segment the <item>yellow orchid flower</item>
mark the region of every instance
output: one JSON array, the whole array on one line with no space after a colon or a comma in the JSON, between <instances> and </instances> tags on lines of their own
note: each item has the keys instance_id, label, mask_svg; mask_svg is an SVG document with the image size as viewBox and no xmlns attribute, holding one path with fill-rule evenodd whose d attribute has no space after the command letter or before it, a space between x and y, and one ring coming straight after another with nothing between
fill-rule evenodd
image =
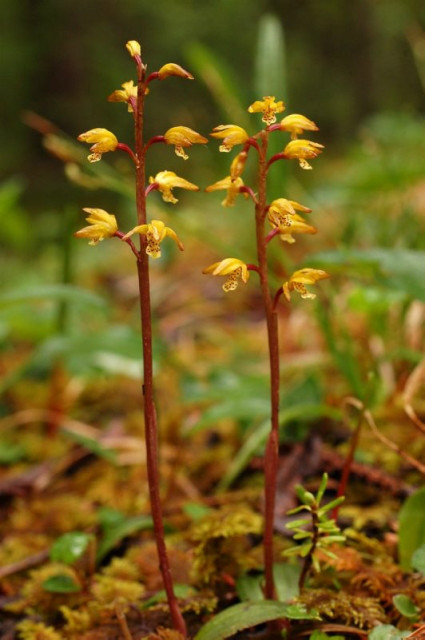
<instances>
[{"instance_id":1,"label":"yellow orchid flower","mask_svg":"<svg viewBox=\"0 0 425 640\"><path fill-rule=\"evenodd\" d=\"M189 147L195 144L204 144L208 142L208 140L195 131L185 126L176 126L167 130L163 137L166 144L170 144L175 146L175 154L186 160L188 156L184 151L183 147Z\"/></svg>"},{"instance_id":2,"label":"yellow orchid flower","mask_svg":"<svg viewBox=\"0 0 425 640\"><path fill-rule=\"evenodd\" d=\"M149 177L149 183L156 186L157 189L161 192L163 200L166 202L175 203L179 200L173 196L172 191L173 188L181 188L193 191L199 191L199 187L176 175L174 172L165 170L160 172L153 177Z\"/></svg>"},{"instance_id":3,"label":"yellow orchid flower","mask_svg":"<svg viewBox=\"0 0 425 640\"><path fill-rule=\"evenodd\" d=\"M304 268L293 273L288 281L283 284L282 288L286 299L290 302L290 292L294 290L300 293L301 297L305 299L314 299L316 295L308 291L305 285L315 284L319 280L330 277L328 273L322 270L308 268Z\"/></svg>"},{"instance_id":4,"label":"yellow orchid flower","mask_svg":"<svg viewBox=\"0 0 425 640\"><path fill-rule=\"evenodd\" d=\"M90 225L81 229L74 233L74 236L80 238L90 238L89 244L93 246L97 244L105 238L114 236L118 229L117 222L115 216L101 209L93 208L85 208L82 210L90 215L85 220L90 223Z\"/></svg>"},{"instance_id":5,"label":"yellow orchid flower","mask_svg":"<svg viewBox=\"0 0 425 640\"><path fill-rule=\"evenodd\" d=\"M170 76L177 76L192 80L195 78L191 74L179 65L174 63L167 63L160 68L158 72L158 79L162 80Z\"/></svg>"},{"instance_id":6,"label":"yellow orchid flower","mask_svg":"<svg viewBox=\"0 0 425 640\"><path fill-rule=\"evenodd\" d=\"M289 214L294 215L296 211L300 211L306 213L311 212L311 209L295 201L290 200L283 198L279 198L271 202L268 210L269 220L271 215L275 219L281 219L283 224L283 219L285 215Z\"/></svg>"},{"instance_id":7,"label":"yellow orchid flower","mask_svg":"<svg viewBox=\"0 0 425 640\"><path fill-rule=\"evenodd\" d=\"M233 147L238 144L244 144L249 138L248 134L241 126L229 124L230 125L220 125L214 128L212 133L210 135L215 138L224 140L218 149L222 152L230 152Z\"/></svg>"},{"instance_id":8,"label":"yellow orchid flower","mask_svg":"<svg viewBox=\"0 0 425 640\"><path fill-rule=\"evenodd\" d=\"M146 236L147 243L146 248L146 253L154 259L160 258L161 254L160 244L164 239L167 236L171 237L176 243L181 251L184 249L183 245L178 238L175 232L170 228L165 226L163 222L159 220L152 220L152 222L148 224L139 225L135 227L121 239L125 240L135 233L138 233Z\"/></svg>"},{"instance_id":9,"label":"yellow orchid flower","mask_svg":"<svg viewBox=\"0 0 425 640\"><path fill-rule=\"evenodd\" d=\"M141 55L141 48L140 44L136 41L135 40L131 40L126 43L126 47L128 52L129 52L130 56L134 58L136 55L140 57Z\"/></svg>"},{"instance_id":10,"label":"yellow orchid flower","mask_svg":"<svg viewBox=\"0 0 425 640\"><path fill-rule=\"evenodd\" d=\"M110 102L124 102L128 104L128 112L134 112L133 107L130 100L137 101L137 86L135 86L133 80L131 80L122 84L122 89L116 90L108 96L107 100Z\"/></svg>"},{"instance_id":11,"label":"yellow orchid flower","mask_svg":"<svg viewBox=\"0 0 425 640\"><path fill-rule=\"evenodd\" d=\"M90 148L91 153L88 157L89 162L93 163L99 161L101 158L102 154L116 149L118 145L118 140L114 134L108 130L103 128L95 128L83 133L78 136L78 140L92 145Z\"/></svg>"},{"instance_id":12,"label":"yellow orchid flower","mask_svg":"<svg viewBox=\"0 0 425 640\"><path fill-rule=\"evenodd\" d=\"M248 111L251 113L263 113L262 121L269 125L270 125L276 122L276 113L282 113L285 109L285 105L283 101L276 102L274 96L264 96L262 100L258 100L249 106Z\"/></svg>"},{"instance_id":13,"label":"yellow orchid flower","mask_svg":"<svg viewBox=\"0 0 425 640\"><path fill-rule=\"evenodd\" d=\"M288 213L282 218L275 218L268 213L269 220L272 227L278 230L279 236L281 240L290 244L296 242L292 235L293 233L308 234L313 234L317 233L317 229L313 226L308 224L302 217L295 213L293 214Z\"/></svg>"},{"instance_id":14,"label":"yellow orchid flower","mask_svg":"<svg viewBox=\"0 0 425 640\"><path fill-rule=\"evenodd\" d=\"M304 116L300 114L290 114L281 120L280 124L276 126L282 131L287 131L291 133L291 140L297 139L297 136L301 134L305 131L318 131L319 129L315 123L311 120Z\"/></svg>"},{"instance_id":15,"label":"yellow orchid flower","mask_svg":"<svg viewBox=\"0 0 425 640\"><path fill-rule=\"evenodd\" d=\"M244 186L243 180L239 177L235 179L232 179L231 176L226 176L225 178L209 186L204 190L207 192L211 192L219 190L227 190L227 194L225 198L222 202L222 206L227 207L234 206L236 197L240 192L240 188ZM244 197L247 198L250 196L246 193L242 193Z\"/></svg>"},{"instance_id":16,"label":"yellow orchid flower","mask_svg":"<svg viewBox=\"0 0 425 640\"><path fill-rule=\"evenodd\" d=\"M239 279L241 279L245 284L249 278L249 272L246 263L236 258L227 258L219 262L217 262L204 269L202 273L207 274L211 274L215 276L228 276L226 281L222 287L225 292L233 291L237 288Z\"/></svg>"},{"instance_id":17,"label":"yellow orchid flower","mask_svg":"<svg viewBox=\"0 0 425 640\"><path fill-rule=\"evenodd\" d=\"M295 158L299 160L300 168L307 170L312 169L311 165L307 161L307 159L315 158L321 153L324 148L324 145L304 139L296 139L289 142L286 146L283 152L284 156L289 159Z\"/></svg>"},{"instance_id":18,"label":"yellow orchid flower","mask_svg":"<svg viewBox=\"0 0 425 640\"><path fill-rule=\"evenodd\" d=\"M249 154L245 151L243 151L236 155L231 164L230 169L230 176L232 180L235 180L241 176L245 168L246 162Z\"/></svg>"}]
</instances>

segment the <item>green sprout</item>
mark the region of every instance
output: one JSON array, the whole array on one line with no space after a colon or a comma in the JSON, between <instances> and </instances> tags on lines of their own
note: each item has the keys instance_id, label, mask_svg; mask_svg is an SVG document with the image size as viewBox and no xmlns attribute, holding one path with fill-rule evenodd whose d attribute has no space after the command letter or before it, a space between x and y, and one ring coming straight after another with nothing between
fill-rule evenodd
<instances>
[{"instance_id":1,"label":"green sprout","mask_svg":"<svg viewBox=\"0 0 425 640\"><path fill-rule=\"evenodd\" d=\"M301 591L307 576L312 567L316 572L320 572L319 551L332 559L336 556L328 547L336 542L345 542L345 536L341 534L339 527L329 513L343 502L345 498L341 496L321 506L328 480L328 474L324 473L316 496L300 485L296 485L296 493L300 501L301 505L287 512L289 516L304 511L309 512L310 516L292 521L285 526L293 532L293 541L303 541L288 549L283 553L287 556L298 556L304 559L304 563L299 580L299 587Z\"/></svg>"}]
</instances>

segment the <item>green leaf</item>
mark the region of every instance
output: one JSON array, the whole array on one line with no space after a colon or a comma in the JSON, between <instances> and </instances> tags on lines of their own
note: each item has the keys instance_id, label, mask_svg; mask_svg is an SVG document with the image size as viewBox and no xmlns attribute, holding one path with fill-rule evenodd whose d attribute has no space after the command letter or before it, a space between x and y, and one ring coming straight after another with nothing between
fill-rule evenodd
<instances>
[{"instance_id":1,"label":"green leaf","mask_svg":"<svg viewBox=\"0 0 425 640\"><path fill-rule=\"evenodd\" d=\"M202 504L193 502L188 502L183 505L183 510L186 515L194 521L201 519L208 514L211 513L211 509Z\"/></svg>"},{"instance_id":2,"label":"green leaf","mask_svg":"<svg viewBox=\"0 0 425 640\"><path fill-rule=\"evenodd\" d=\"M412 554L411 561L411 566L414 570L418 571L424 575L425 575L425 544L420 547Z\"/></svg>"},{"instance_id":3,"label":"green leaf","mask_svg":"<svg viewBox=\"0 0 425 640\"><path fill-rule=\"evenodd\" d=\"M299 579L301 571L301 566L285 563L276 563L273 567L274 583L278 600L282 602L287 602L291 601L299 595Z\"/></svg>"},{"instance_id":4,"label":"green leaf","mask_svg":"<svg viewBox=\"0 0 425 640\"><path fill-rule=\"evenodd\" d=\"M49 592L56 593L73 593L81 591L81 586L74 581L72 577L66 574L59 574L52 576L44 581L42 585L44 590Z\"/></svg>"},{"instance_id":5,"label":"green leaf","mask_svg":"<svg viewBox=\"0 0 425 640\"><path fill-rule=\"evenodd\" d=\"M411 634L409 631L401 631L391 625L379 625L372 630L368 637L368 640L401 640Z\"/></svg>"},{"instance_id":6,"label":"green leaf","mask_svg":"<svg viewBox=\"0 0 425 640\"><path fill-rule=\"evenodd\" d=\"M239 598L242 602L249 601L259 601L264 600L264 596L262 588L262 583L264 579L264 574L252 576L246 574L239 577L236 582L236 591Z\"/></svg>"},{"instance_id":7,"label":"green leaf","mask_svg":"<svg viewBox=\"0 0 425 640\"><path fill-rule=\"evenodd\" d=\"M74 531L65 534L56 539L51 548L50 553L50 560L56 562L60 562L71 565L83 555L93 537L91 534L87 534L83 532Z\"/></svg>"},{"instance_id":8,"label":"green leaf","mask_svg":"<svg viewBox=\"0 0 425 640\"><path fill-rule=\"evenodd\" d=\"M115 464L117 460L115 452L105 447L97 440L66 429L62 427L61 432L71 440L82 446L89 451L97 456Z\"/></svg>"},{"instance_id":9,"label":"green leaf","mask_svg":"<svg viewBox=\"0 0 425 640\"><path fill-rule=\"evenodd\" d=\"M135 516L127 518L123 516L122 519L116 519L115 523L104 526L104 532L99 544L97 551L96 558L98 562L102 560L109 551L124 538L142 530L152 529L152 518L149 516Z\"/></svg>"},{"instance_id":10,"label":"green leaf","mask_svg":"<svg viewBox=\"0 0 425 640\"><path fill-rule=\"evenodd\" d=\"M20 461L26 457L26 452L25 447L17 443L12 443L5 441L0 443L0 465L11 465L15 463Z\"/></svg>"},{"instance_id":11,"label":"green leaf","mask_svg":"<svg viewBox=\"0 0 425 640\"><path fill-rule=\"evenodd\" d=\"M59 284L54 285L40 285L29 288L16 288L0 295L0 308L13 304L23 304L40 300L65 301L77 303L83 305L87 305L105 308L107 302L99 296L85 289L73 285Z\"/></svg>"},{"instance_id":12,"label":"green leaf","mask_svg":"<svg viewBox=\"0 0 425 640\"><path fill-rule=\"evenodd\" d=\"M338 635L334 635L330 636L327 634L321 631L317 630L315 630L310 636L309 640L344 640L346 639L342 636Z\"/></svg>"},{"instance_id":13,"label":"green leaf","mask_svg":"<svg viewBox=\"0 0 425 640\"><path fill-rule=\"evenodd\" d=\"M303 605L289 605L269 600L265 600L260 602L247 602L234 605L222 611L206 623L195 636L194 640L221 640L233 635L242 630L250 628L268 621L283 618L307 620L318 619L317 614L313 613L308 613Z\"/></svg>"},{"instance_id":14,"label":"green leaf","mask_svg":"<svg viewBox=\"0 0 425 640\"><path fill-rule=\"evenodd\" d=\"M270 429L270 421L266 420L259 425L247 438L229 465L225 473L218 486L218 491L223 491L227 489L238 476L266 442ZM341 412L323 404L310 404L300 403L279 412L279 421L280 429L284 431L285 426L295 420L301 419L306 422L314 420L323 417L327 417L337 419L341 418Z\"/></svg>"},{"instance_id":15,"label":"green leaf","mask_svg":"<svg viewBox=\"0 0 425 640\"><path fill-rule=\"evenodd\" d=\"M425 488L421 488L406 499L399 513L399 528L398 547L400 563L404 570L409 570L411 565L411 559L414 552L420 547L425 544Z\"/></svg>"},{"instance_id":16,"label":"green leaf","mask_svg":"<svg viewBox=\"0 0 425 640\"><path fill-rule=\"evenodd\" d=\"M425 301L425 281L423 277L423 266L425 259L425 252L418 250L378 248L361 250L342 249L334 251L322 252L309 257L309 266L318 267L347 275L351 273L351 277L368 276L373 284L404 293L413 298Z\"/></svg>"},{"instance_id":17,"label":"green leaf","mask_svg":"<svg viewBox=\"0 0 425 640\"><path fill-rule=\"evenodd\" d=\"M192 587L188 585L184 584L174 584L174 592L177 598L188 598L196 594L196 590ZM160 602L167 602L167 595L165 590L161 590L142 604L141 609L146 609Z\"/></svg>"},{"instance_id":18,"label":"green leaf","mask_svg":"<svg viewBox=\"0 0 425 640\"><path fill-rule=\"evenodd\" d=\"M420 610L414 603L411 598L404 594L398 594L393 597L393 603L397 610L404 616L410 619L417 619Z\"/></svg>"}]
</instances>

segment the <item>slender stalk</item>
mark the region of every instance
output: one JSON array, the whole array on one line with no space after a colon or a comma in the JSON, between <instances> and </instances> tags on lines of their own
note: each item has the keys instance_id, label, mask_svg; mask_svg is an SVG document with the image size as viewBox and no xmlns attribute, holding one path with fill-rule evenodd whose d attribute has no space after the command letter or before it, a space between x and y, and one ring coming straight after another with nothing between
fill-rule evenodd
<instances>
[{"instance_id":1,"label":"slender stalk","mask_svg":"<svg viewBox=\"0 0 425 640\"><path fill-rule=\"evenodd\" d=\"M149 274L149 258L146 252L146 236L140 235L140 251L137 263L139 286L143 356L144 382L143 387L146 451L147 455L147 470L151 510L160 569L174 627L186 638L187 636L186 626L175 596L172 577L165 542L164 529L159 487L158 435L156 411L154 399L153 373L152 332ZM144 76L145 70L143 65L138 65L138 86L137 109L135 113L135 144L137 161L136 168L136 197L138 225L146 224L145 163L145 151L143 141L144 103L146 85Z\"/></svg>"},{"instance_id":2,"label":"slender stalk","mask_svg":"<svg viewBox=\"0 0 425 640\"><path fill-rule=\"evenodd\" d=\"M265 598L274 599L273 562L273 540L277 469L278 465L279 395L279 381L280 377L279 364L279 350L277 312L274 308L268 281L267 254L267 242L264 232L264 226L267 204L266 182L267 174L267 167L266 158L268 143L268 131L262 131L259 140L258 202L255 209L256 217L256 230L258 265L264 307L267 327L270 367L271 411L271 429L266 446L265 457L265 521L264 536Z\"/></svg>"}]
</instances>

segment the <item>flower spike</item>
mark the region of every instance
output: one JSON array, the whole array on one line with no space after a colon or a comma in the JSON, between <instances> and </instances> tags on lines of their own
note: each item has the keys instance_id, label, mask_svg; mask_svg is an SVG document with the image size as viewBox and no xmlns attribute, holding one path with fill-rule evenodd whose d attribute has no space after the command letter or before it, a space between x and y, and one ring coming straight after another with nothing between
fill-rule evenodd
<instances>
[{"instance_id":1,"label":"flower spike","mask_svg":"<svg viewBox=\"0 0 425 640\"><path fill-rule=\"evenodd\" d=\"M137 86L135 86L133 80L131 80L122 84L122 89L116 90L108 96L107 100L110 102L124 102L128 104L128 112L132 113L134 111L133 104L136 104L137 96Z\"/></svg>"},{"instance_id":2,"label":"flower spike","mask_svg":"<svg viewBox=\"0 0 425 640\"><path fill-rule=\"evenodd\" d=\"M118 145L118 140L114 134L108 130L103 128L95 128L79 135L77 139L82 142L88 143L89 144L94 143L90 148L91 153L88 157L89 162L93 163L99 161L101 158L102 154L116 149Z\"/></svg>"},{"instance_id":3,"label":"flower spike","mask_svg":"<svg viewBox=\"0 0 425 640\"><path fill-rule=\"evenodd\" d=\"M179 65L174 63L167 63L160 68L158 72L157 78L160 80L164 80L166 78L170 76L177 76L192 80L195 78L191 74Z\"/></svg>"},{"instance_id":4,"label":"flower spike","mask_svg":"<svg viewBox=\"0 0 425 640\"><path fill-rule=\"evenodd\" d=\"M172 191L173 188L181 188L193 191L199 191L199 187L180 177L171 171L161 171L153 177L149 178L149 184L161 192L163 200L174 204L178 202L178 199L173 196Z\"/></svg>"},{"instance_id":5,"label":"flower spike","mask_svg":"<svg viewBox=\"0 0 425 640\"><path fill-rule=\"evenodd\" d=\"M280 124L273 127L273 129L279 129L282 131L287 131L291 133L291 140L297 139L297 136L303 134L304 131L318 131L319 129L315 123L304 116L300 114L290 114L281 120Z\"/></svg>"},{"instance_id":6,"label":"flower spike","mask_svg":"<svg viewBox=\"0 0 425 640\"><path fill-rule=\"evenodd\" d=\"M248 111L251 113L263 113L262 121L268 125L270 125L276 122L276 113L280 113L285 110L285 106L283 101L276 102L274 96L265 96L262 100L258 100L249 106Z\"/></svg>"},{"instance_id":7,"label":"flower spike","mask_svg":"<svg viewBox=\"0 0 425 640\"><path fill-rule=\"evenodd\" d=\"M231 125L220 125L214 128L212 133L210 135L215 138L223 139L223 142L218 149L222 152L230 152L234 145L243 144L250 138L248 134L241 126L229 124Z\"/></svg>"},{"instance_id":8,"label":"flower spike","mask_svg":"<svg viewBox=\"0 0 425 640\"><path fill-rule=\"evenodd\" d=\"M80 238L90 238L89 246L90 245L94 246L105 238L114 236L118 230L118 226L115 216L101 209L93 208L85 208L82 210L90 215L85 220L90 223L90 225L81 229L74 233L74 236Z\"/></svg>"},{"instance_id":9,"label":"flower spike","mask_svg":"<svg viewBox=\"0 0 425 640\"><path fill-rule=\"evenodd\" d=\"M122 240L126 240L135 233L138 233L146 236L147 243L146 246L146 252L151 258L156 259L161 256L160 244L164 239L167 236L171 237L176 243L181 251L184 250L183 245L178 238L176 233L170 228L165 226L163 222L159 220L152 220L152 222L148 224L139 225L135 227L129 232L123 236Z\"/></svg>"},{"instance_id":10,"label":"flower spike","mask_svg":"<svg viewBox=\"0 0 425 640\"><path fill-rule=\"evenodd\" d=\"M239 259L233 258L228 258L213 264L203 270L202 273L207 274L211 274L215 276L228 276L226 281L221 288L226 292L232 291L236 289L238 285L238 280L240 279L245 283L249 280L249 274L248 265Z\"/></svg>"},{"instance_id":11,"label":"flower spike","mask_svg":"<svg viewBox=\"0 0 425 640\"><path fill-rule=\"evenodd\" d=\"M282 289L286 299L290 301L291 298L290 293L295 290L305 299L314 299L316 295L308 291L305 285L315 284L319 280L330 277L328 273L322 270L308 268L304 268L293 273L288 281L283 284Z\"/></svg>"},{"instance_id":12,"label":"flower spike","mask_svg":"<svg viewBox=\"0 0 425 640\"><path fill-rule=\"evenodd\" d=\"M286 146L283 152L283 157L290 159L298 159L301 168L307 170L312 169L311 165L307 161L307 159L315 158L321 153L324 148L324 145L304 139L297 139L289 142Z\"/></svg>"},{"instance_id":13,"label":"flower spike","mask_svg":"<svg viewBox=\"0 0 425 640\"><path fill-rule=\"evenodd\" d=\"M195 131L185 126L176 126L167 130L163 137L166 144L175 145L175 154L186 160L188 156L184 151L183 147L190 147L194 144L206 144L208 140Z\"/></svg>"},{"instance_id":14,"label":"flower spike","mask_svg":"<svg viewBox=\"0 0 425 640\"><path fill-rule=\"evenodd\" d=\"M244 185L243 179L239 177L235 179L232 179L231 176L226 176L225 178L209 186L204 190L207 192L211 192L219 190L227 190L227 194L225 198L222 202L222 206L226 207L230 207L234 206L237 195L241 193L245 198L249 198L249 194L241 191L241 189Z\"/></svg>"}]
</instances>

